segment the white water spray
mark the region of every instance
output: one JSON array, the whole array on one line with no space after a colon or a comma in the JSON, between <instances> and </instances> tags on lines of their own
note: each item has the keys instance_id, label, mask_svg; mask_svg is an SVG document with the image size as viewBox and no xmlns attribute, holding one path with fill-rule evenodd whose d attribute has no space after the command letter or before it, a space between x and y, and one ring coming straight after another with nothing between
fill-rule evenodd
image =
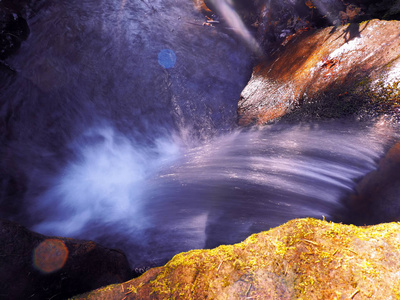
<instances>
[{"instance_id":1,"label":"white water spray","mask_svg":"<svg viewBox=\"0 0 400 300\"><path fill-rule=\"evenodd\" d=\"M62 172L48 191L37 199L37 203L34 209L48 211L48 218L33 229L43 233L71 236L75 236L85 230L85 226L91 223L117 223L122 221L131 228L141 229L146 227L146 219L141 211L143 207L143 195L146 189L146 180L155 172L161 169L179 156L179 147L173 141L165 139L156 140L153 147L140 146L127 138L117 133L110 127L103 127L90 130L74 143L73 147L76 157Z\"/></svg>"},{"instance_id":2,"label":"white water spray","mask_svg":"<svg viewBox=\"0 0 400 300\"><path fill-rule=\"evenodd\" d=\"M234 8L231 0L212 0L212 2L215 6L217 8L218 12L222 14L222 15L229 25L239 37L243 39L247 45L256 55L261 56L263 52L256 40L246 27L246 26L241 18Z\"/></svg>"}]
</instances>

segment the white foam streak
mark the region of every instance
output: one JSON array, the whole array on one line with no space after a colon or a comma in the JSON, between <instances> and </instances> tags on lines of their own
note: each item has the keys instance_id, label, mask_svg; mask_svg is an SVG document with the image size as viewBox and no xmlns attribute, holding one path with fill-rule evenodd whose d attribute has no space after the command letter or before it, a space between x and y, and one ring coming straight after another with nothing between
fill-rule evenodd
<instances>
[{"instance_id":1,"label":"white foam streak","mask_svg":"<svg viewBox=\"0 0 400 300\"><path fill-rule=\"evenodd\" d=\"M91 222L112 223L123 221L139 229L146 226L146 220L141 212L143 205L143 194L146 189L146 179L167 164L179 155L179 147L171 141L158 139L153 147L138 146L127 138L118 134L113 129L109 128L97 128L86 133L83 138L76 142L73 149L76 153L77 159L67 166L51 188L38 199L36 209L51 210L50 218L33 228L40 232L50 234L60 234L73 236L84 230L85 226ZM93 138L97 141L89 141Z\"/></svg>"},{"instance_id":2,"label":"white foam streak","mask_svg":"<svg viewBox=\"0 0 400 300\"><path fill-rule=\"evenodd\" d=\"M236 34L245 41L247 45L255 54L260 56L262 55L262 51L259 45L256 40L249 31L246 27L241 18L235 10L230 0L212 0L212 2L227 22L229 26L233 29Z\"/></svg>"}]
</instances>

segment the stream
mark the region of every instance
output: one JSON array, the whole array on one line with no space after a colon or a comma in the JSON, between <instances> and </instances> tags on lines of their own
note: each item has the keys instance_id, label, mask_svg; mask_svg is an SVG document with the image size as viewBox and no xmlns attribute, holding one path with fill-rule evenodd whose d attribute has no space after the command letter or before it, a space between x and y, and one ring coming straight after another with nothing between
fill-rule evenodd
<instances>
[{"instance_id":1,"label":"stream","mask_svg":"<svg viewBox=\"0 0 400 300\"><path fill-rule=\"evenodd\" d=\"M122 0L62 0L46 4L36 16L29 20L30 36L15 56L6 61L16 71L0 83L1 111L1 169L0 216L20 223L42 234L94 240L106 246L123 249L133 268L139 269L162 265L179 252L239 242L251 234L269 229L295 218L306 217L324 218L339 222L346 209L341 200L353 191L359 179L377 167L377 163L394 140L395 130L384 122L357 122L353 120L335 120L296 124L280 123L257 128L237 128L236 123L237 100L251 75L253 58L248 46L226 28L203 26L204 17L195 10L191 1L177 0L132 1Z\"/></svg>"}]
</instances>

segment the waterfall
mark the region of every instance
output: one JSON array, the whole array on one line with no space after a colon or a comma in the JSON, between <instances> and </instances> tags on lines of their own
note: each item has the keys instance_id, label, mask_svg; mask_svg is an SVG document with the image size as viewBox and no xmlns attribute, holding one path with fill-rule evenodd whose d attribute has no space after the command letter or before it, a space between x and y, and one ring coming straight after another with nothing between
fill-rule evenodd
<instances>
[{"instance_id":1,"label":"waterfall","mask_svg":"<svg viewBox=\"0 0 400 300\"><path fill-rule=\"evenodd\" d=\"M139 1L93 0L87 1L63 0L47 4L30 22L31 36L8 62L18 73L5 82L1 92L1 120L6 132L2 135L1 168L6 171L0 177L3 189L0 200L1 216L15 220L43 234L89 239L124 250L133 266L153 266L162 264L176 253L196 248L213 247L221 244L239 242L252 233L271 228L294 218L305 217L325 218L339 221L344 208L340 200L354 188L355 181L374 169L393 137L389 124L357 123L342 120L303 124L274 124L262 128L240 129L235 126L237 100L251 74L252 52L242 41L217 28L202 26L203 18L194 8L191 1L175 0Z\"/></svg>"}]
</instances>

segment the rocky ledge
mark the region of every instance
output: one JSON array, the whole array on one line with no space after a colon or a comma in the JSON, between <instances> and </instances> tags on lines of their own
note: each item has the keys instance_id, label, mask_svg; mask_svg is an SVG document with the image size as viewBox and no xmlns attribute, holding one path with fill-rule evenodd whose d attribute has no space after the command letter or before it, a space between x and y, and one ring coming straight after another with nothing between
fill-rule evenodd
<instances>
[{"instance_id":1,"label":"rocky ledge","mask_svg":"<svg viewBox=\"0 0 400 300\"><path fill-rule=\"evenodd\" d=\"M363 116L368 115L376 116L381 114L398 115L400 103L400 96L398 86L400 79L400 21L393 21L370 20L362 23L352 23L339 27L328 27L323 29L294 34L277 54L266 62L262 62L254 68L251 79L243 91L238 106L239 125L263 124L283 116L291 112L290 116L296 120L303 119L307 120L325 118L343 117L349 115Z\"/></svg>"},{"instance_id":2,"label":"rocky ledge","mask_svg":"<svg viewBox=\"0 0 400 300\"><path fill-rule=\"evenodd\" d=\"M140 277L121 284L111 285L72 299L229 299L396 299L400 297L400 223L391 223L365 227L338 224L314 219L298 219L266 232L252 235L243 242L235 245L223 246L210 250L195 250L177 255L163 267L151 269Z\"/></svg>"}]
</instances>

